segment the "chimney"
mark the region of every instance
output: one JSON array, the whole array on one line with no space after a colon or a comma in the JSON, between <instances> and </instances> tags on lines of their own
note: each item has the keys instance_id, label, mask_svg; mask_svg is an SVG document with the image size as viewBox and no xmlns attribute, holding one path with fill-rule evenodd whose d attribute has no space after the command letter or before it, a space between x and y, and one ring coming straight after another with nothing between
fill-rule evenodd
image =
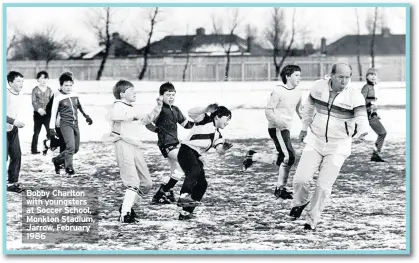
<instances>
[{"instance_id":1,"label":"chimney","mask_svg":"<svg viewBox=\"0 0 419 263\"><path fill-rule=\"evenodd\" d=\"M320 52L322 54L326 54L326 38L322 37L321 39Z\"/></svg>"},{"instance_id":2,"label":"chimney","mask_svg":"<svg viewBox=\"0 0 419 263\"><path fill-rule=\"evenodd\" d=\"M385 27L383 27L382 30L382 36L384 37L388 37L391 33L389 28Z\"/></svg>"},{"instance_id":3,"label":"chimney","mask_svg":"<svg viewBox=\"0 0 419 263\"><path fill-rule=\"evenodd\" d=\"M247 39L247 52L251 53L253 48L253 38L252 36L248 36Z\"/></svg>"},{"instance_id":4,"label":"chimney","mask_svg":"<svg viewBox=\"0 0 419 263\"><path fill-rule=\"evenodd\" d=\"M306 43L304 46L304 51L305 55L309 55L309 54L313 53L313 44L311 43Z\"/></svg>"},{"instance_id":5,"label":"chimney","mask_svg":"<svg viewBox=\"0 0 419 263\"><path fill-rule=\"evenodd\" d=\"M205 35L205 29L201 27L199 28L197 28L196 31L196 35Z\"/></svg>"},{"instance_id":6,"label":"chimney","mask_svg":"<svg viewBox=\"0 0 419 263\"><path fill-rule=\"evenodd\" d=\"M114 32L113 34L112 32L112 39L119 39L119 33L118 32Z\"/></svg>"}]
</instances>

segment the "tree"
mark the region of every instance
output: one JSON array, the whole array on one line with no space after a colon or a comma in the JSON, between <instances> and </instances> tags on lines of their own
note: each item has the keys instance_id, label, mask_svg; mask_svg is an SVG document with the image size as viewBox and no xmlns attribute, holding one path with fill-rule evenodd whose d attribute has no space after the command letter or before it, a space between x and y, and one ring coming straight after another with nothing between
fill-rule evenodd
<instances>
[{"instance_id":1,"label":"tree","mask_svg":"<svg viewBox=\"0 0 419 263\"><path fill-rule=\"evenodd\" d=\"M90 11L89 18L86 24L92 29L96 36L100 46L104 46L104 50L100 66L97 72L96 80L100 80L102 76L105 65L108 58L111 45L111 28L113 24L114 17L116 10L112 9L109 7L102 8L92 8Z\"/></svg>"},{"instance_id":2,"label":"tree","mask_svg":"<svg viewBox=\"0 0 419 263\"><path fill-rule=\"evenodd\" d=\"M6 57L9 57L10 53L12 49L16 48L17 44L18 46L20 33L17 29L11 29L10 31L11 31L9 35L9 29L7 32L8 33L7 38L7 42Z\"/></svg>"},{"instance_id":3,"label":"tree","mask_svg":"<svg viewBox=\"0 0 419 263\"><path fill-rule=\"evenodd\" d=\"M182 77L182 81L185 82L187 69L189 65L190 56L190 52L193 46L194 40L194 36L190 36L188 33L188 25L187 28L187 33L184 44L183 43L182 49L182 53L186 53L186 59L185 64L183 70Z\"/></svg>"},{"instance_id":4,"label":"tree","mask_svg":"<svg viewBox=\"0 0 419 263\"><path fill-rule=\"evenodd\" d=\"M379 18L379 12L378 7L375 7L374 10L373 14L369 14L367 17L366 24L368 30L371 35L370 49L371 63L372 67L375 67L375 42L376 38L377 26L378 28L380 23Z\"/></svg>"},{"instance_id":5,"label":"tree","mask_svg":"<svg viewBox=\"0 0 419 263\"><path fill-rule=\"evenodd\" d=\"M18 43L13 59L18 60L41 60L45 61L46 66L47 70L50 61L56 59L60 59L64 58L68 47L67 43L72 40L67 36L59 36L57 28L53 25L49 25L44 31L38 32L33 33L32 35L24 34L22 36Z\"/></svg>"},{"instance_id":6,"label":"tree","mask_svg":"<svg viewBox=\"0 0 419 263\"><path fill-rule=\"evenodd\" d=\"M223 48L226 55L226 63L225 68L224 81L228 81L229 77L230 62L231 56L231 50L234 44L236 44L237 39L235 35L235 31L236 31L240 23L239 18L239 8L234 8L229 10L231 13L228 18L227 26L228 34L226 35L222 34L223 29L221 25L223 20L220 18L217 19L215 15L212 15L212 21L214 33L218 35L219 42Z\"/></svg>"},{"instance_id":7,"label":"tree","mask_svg":"<svg viewBox=\"0 0 419 263\"><path fill-rule=\"evenodd\" d=\"M148 58L151 50L151 39L152 39L156 24L158 23L157 17L159 13L159 8L157 7L152 10L149 11L148 18L150 27L147 36L148 36L147 40L146 45L143 50L143 66L141 71L138 77L139 80L142 80L144 77L147 69L148 63Z\"/></svg>"},{"instance_id":8,"label":"tree","mask_svg":"<svg viewBox=\"0 0 419 263\"><path fill-rule=\"evenodd\" d=\"M292 16L291 35L289 41L287 45L287 30L285 24L285 10L278 8L273 8L270 21L266 33L267 38L270 43L273 47L273 59L275 67L275 80L277 80L282 66L286 58L290 55L292 46L294 42L296 32L295 21L295 16L296 10L294 7ZM278 63L278 58L281 58L279 62Z\"/></svg>"},{"instance_id":9,"label":"tree","mask_svg":"<svg viewBox=\"0 0 419 263\"><path fill-rule=\"evenodd\" d=\"M362 65L360 57L361 42L360 39L360 21L359 17L358 8L355 8L355 12L357 29L357 34L356 38L357 46L357 60L359 76L359 80L362 81L363 79Z\"/></svg>"}]
</instances>

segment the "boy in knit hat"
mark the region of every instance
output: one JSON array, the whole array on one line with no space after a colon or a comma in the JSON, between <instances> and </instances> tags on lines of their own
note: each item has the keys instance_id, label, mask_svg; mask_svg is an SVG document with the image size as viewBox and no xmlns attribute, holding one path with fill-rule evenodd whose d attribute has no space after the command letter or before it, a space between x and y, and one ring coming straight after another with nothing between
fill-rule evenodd
<instances>
[{"instance_id":1,"label":"boy in knit hat","mask_svg":"<svg viewBox=\"0 0 419 263\"><path fill-rule=\"evenodd\" d=\"M387 134L386 130L380 121L380 118L377 113L377 92L378 90L376 84L377 84L378 74L377 70L374 68L370 68L367 72L366 76L367 82L363 87L361 92L365 99L366 103L366 107L370 126L378 136L377 140L376 140L374 149L371 157L371 161L378 162L385 162L380 155L384 142L384 140Z\"/></svg>"}]
</instances>

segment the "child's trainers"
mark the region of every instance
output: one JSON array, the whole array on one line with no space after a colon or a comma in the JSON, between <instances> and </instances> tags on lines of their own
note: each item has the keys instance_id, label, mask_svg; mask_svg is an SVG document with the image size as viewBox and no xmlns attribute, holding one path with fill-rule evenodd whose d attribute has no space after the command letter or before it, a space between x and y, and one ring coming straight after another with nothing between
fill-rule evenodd
<instances>
[{"instance_id":1,"label":"child's trainers","mask_svg":"<svg viewBox=\"0 0 419 263\"><path fill-rule=\"evenodd\" d=\"M252 150L249 150L247 153L243 162L243 165L242 170L245 171L250 167L253 163L252 157L256 152Z\"/></svg>"},{"instance_id":2,"label":"child's trainers","mask_svg":"<svg viewBox=\"0 0 419 263\"><path fill-rule=\"evenodd\" d=\"M177 202L177 206L182 207L195 207L201 204L200 203L200 202L195 200L191 198L190 194L182 194L179 198Z\"/></svg>"},{"instance_id":3,"label":"child's trainers","mask_svg":"<svg viewBox=\"0 0 419 263\"><path fill-rule=\"evenodd\" d=\"M276 187L274 194L277 198L280 198L285 200L286 199L293 199L292 194L285 189L287 188L280 188Z\"/></svg>"},{"instance_id":4,"label":"child's trainers","mask_svg":"<svg viewBox=\"0 0 419 263\"><path fill-rule=\"evenodd\" d=\"M9 192L13 192L20 193L24 191L25 190L20 183L14 183L12 184L7 186L7 191Z\"/></svg>"},{"instance_id":5,"label":"child's trainers","mask_svg":"<svg viewBox=\"0 0 419 263\"><path fill-rule=\"evenodd\" d=\"M133 208L131 208L131 213L130 213L133 218L137 218L137 215ZM122 203L119 208L119 212L121 215L122 211Z\"/></svg>"},{"instance_id":6,"label":"child's trainers","mask_svg":"<svg viewBox=\"0 0 419 263\"><path fill-rule=\"evenodd\" d=\"M58 174L60 174L60 170L62 167L62 165L57 162L56 162L55 158L52 158L52 159L54 166L56 174L60 175Z\"/></svg>"},{"instance_id":7,"label":"child's trainers","mask_svg":"<svg viewBox=\"0 0 419 263\"><path fill-rule=\"evenodd\" d=\"M189 220L195 218L194 214L189 212L185 211L182 210L179 215L179 218L178 219L182 221L185 220Z\"/></svg>"},{"instance_id":8,"label":"child's trainers","mask_svg":"<svg viewBox=\"0 0 419 263\"><path fill-rule=\"evenodd\" d=\"M44 139L43 142L44 148L42 152L44 156L46 155L49 149L49 148L47 144L48 140L46 139Z\"/></svg>"},{"instance_id":9,"label":"child's trainers","mask_svg":"<svg viewBox=\"0 0 419 263\"><path fill-rule=\"evenodd\" d=\"M174 192L171 188L167 193L166 191L166 195L169 201L173 203L177 202L176 201L175 194L174 196Z\"/></svg>"},{"instance_id":10,"label":"child's trainers","mask_svg":"<svg viewBox=\"0 0 419 263\"><path fill-rule=\"evenodd\" d=\"M121 223L134 223L138 222L136 221L134 216L130 215L132 214L128 212L127 214L123 216L121 214L119 218L119 219Z\"/></svg>"},{"instance_id":11,"label":"child's trainers","mask_svg":"<svg viewBox=\"0 0 419 263\"><path fill-rule=\"evenodd\" d=\"M67 175L74 175L75 173L74 169L70 167L67 167L65 170Z\"/></svg>"},{"instance_id":12,"label":"child's trainers","mask_svg":"<svg viewBox=\"0 0 419 263\"><path fill-rule=\"evenodd\" d=\"M153 197L152 200L152 204L170 204L172 203L169 199L167 195L168 195L168 191L166 194L163 189L164 185L162 184L157 192ZM174 201L176 201L175 199Z\"/></svg>"}]
</instances>

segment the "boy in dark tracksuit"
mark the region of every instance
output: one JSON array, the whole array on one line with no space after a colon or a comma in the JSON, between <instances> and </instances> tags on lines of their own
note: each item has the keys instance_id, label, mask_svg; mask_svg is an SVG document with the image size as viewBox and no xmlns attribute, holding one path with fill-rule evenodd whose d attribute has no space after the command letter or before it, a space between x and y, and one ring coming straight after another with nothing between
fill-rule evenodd
<instances>
[{"instance_id":1,"label":"boy in dark tracksuit","mask_svg":"<svg viewBox=\"0 0 419 263\"><path fill-rule=\"evenodd\" d=\"M32 138L31 149L31 154L38 154L40 153L37 148L38 144L38 140L39 134L43 124L47 134L47 138L51 137L50 136L48 127L50 119L50 114L47 113L46 108L50 99L52 96L52 92L51 88L47 86L47 82L49 78L47 71L41 71L37 73L37 80L39 85L35 87L32 91L32 103L34 110L34 117L33 115L34 123L34 133Z\"/></svg>"},{"instance_id":2,"label":"boy in dark tracksuit","mask_svg":"<svg viewBox=\"0 0 419 263\"><path fill-rule=\"evenodd\" d=\"M73 160L73 155L79 151L80 135L78 124L78 109L82 108L77 94L71 92L74 81L71 75L64 73L59 78L61 92L58 96L54 97L51 113L51 119L49 124L51 137L56 135L56 130L55 132L57 113L61 119L59 121L61 132L65 142L65 150L57 156L52 159L57 173L59 174L61 164L64 164L66 173L70 175L74 175ZM89 116L82 111L87 123L91 125L93 121Z\"/></svg>"},{"instance_id":3,"label":"boy in dark tracksuit","mask_svg":"<svg viewBox=\"0 0 419 263\"><path fill-rule=\"evenodd\" d=\"M223 154L233 146L224 140L221 135L219 129L224 129L228 124L231 118L231 112L225 107L212 104L206 107L196 107L189 110L188 115L196 122L190 133L182 142L178 154L178 161L185 174L185 179L180 192L180 196L178 200L178 206L183 208L179 216L179 220L188 220L193 218L193 212L195 208L199 204L205 193L208 185L206 180L204 166L205 162L201 156L211 148L215 148L218 154ZM211 113L209 116L207 113Z\"/></svg>"},{"instance_id":4,"label":"boy in dark tracksuit","mask_svg":"<svg viewBox=\"0 0 419 263\"><path fill-rule=\"evenodd\" d=\"M380 121L380 118L377 113L377 107L376 103L377 97L376 98L377 88L376 86L377 82L377 70L371 67L367 72L366 76L367 80L367 84L365 84L361 91L366 101L366 105L369 123L371 128L377 133L378 137L376 141L374 150L371 157L371 161L380 162L385 162L381 157L379 153L381 152L384 142L384 140L387 134L386 130Z\"/></svg>"},{"instance_id":5,"label":"boy in dark tracksuit","mask_svg":"<svg viewBox=\"0 0 419 263\"><path fill-rule=\"evenodd\" d=\"M169 181L165 184L161 185L157 192L153 197L152 202L154 204L168 204L176 202L176 200L172 189L184 174L181 167L179 165L177 158L179 148L178 147L179 143L177 129L177 124L181 124L184 128L189 129L193 127L193 122L187 120L178 107L174 106L176 91L172 83L166 82L160 86L159 94L163 97L163 104L162 109L157 118L153 121L155 125L151 124L146 126L149 130L155 131L158 135L158 143L157 143L164 158L167 158L169 163L171 172Z\"/></svg>"},{"instance_id":6,"label":"boy in dark tracksuit","mask_svg":"<svg viewBox=\"0 0 419 263\"><path fill-rule=\"evenodd\" d=\"M7 158L10 158L8 170L7 191L20 193L25 190L19 182L19 176L21 165L21 151L18 130L26 125L20 119L19 109L21 106L21 92L23 85L24 78L21 73L14 71L10 71L7 76L7 80L9 87L7 87L7 107L6 112L7 118L6 122L7 138Z\"/></svg>"}]
</instances>

